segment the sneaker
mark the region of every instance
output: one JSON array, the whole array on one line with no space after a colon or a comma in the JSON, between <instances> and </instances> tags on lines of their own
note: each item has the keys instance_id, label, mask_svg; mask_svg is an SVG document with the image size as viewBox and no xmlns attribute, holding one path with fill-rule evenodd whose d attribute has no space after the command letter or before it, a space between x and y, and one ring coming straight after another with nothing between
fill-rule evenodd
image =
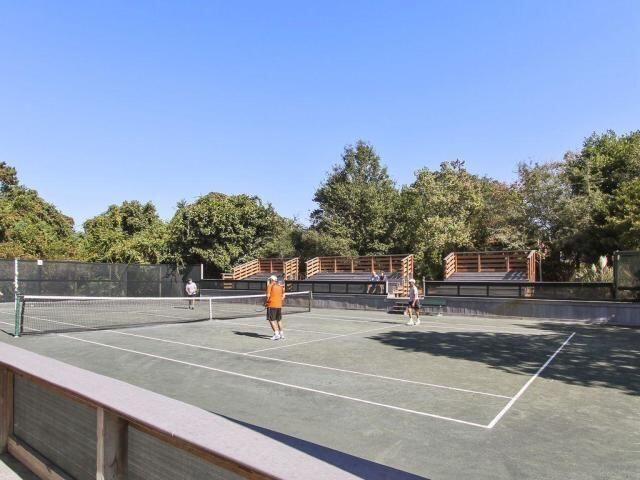
<instances>
[{"instance_id":1,"label":"sneaker","mask_svg":"<svg viewBox=\"0 0 640 480\"><path fill-rule=\"evenodd\" d=\"M280 339L283 340L285 339L285 335L284 332L281 332L280 335Z\"/></svg>"},{"instance_id":2,"label":"sneaker","mask_svg":"<svg viewBox=\"0 0 640 480\"><path fill-rule=\"evenodd\" d=\"M406 325L413 326L414 324L413 320L409 320L406 324Z\"/></svg>"},{"instance_id":3,"label":"sneaker","mask_svg":"<svg viewBox=\"0 0 640 480\"><path fill-rule=\"evenodd\" d=\"M279 340L281 337L279 333L275 333L271 338L271 340Z\"/></svg>"},{"instance_id":4,"label":"sneaker","mask_svg":"<svg viewBox=\"0 0 640 480\"><path fill-rule=\"evenodd\" d=\"M420 319L418 319L415 321L415 325L420 325Z\"/></svg>"}]
</instances>

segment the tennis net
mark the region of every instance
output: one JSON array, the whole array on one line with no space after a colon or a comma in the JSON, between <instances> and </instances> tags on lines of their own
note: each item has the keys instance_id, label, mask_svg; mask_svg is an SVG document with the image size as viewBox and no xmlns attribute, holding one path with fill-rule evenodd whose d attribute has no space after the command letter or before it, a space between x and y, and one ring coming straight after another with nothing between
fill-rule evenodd
<instances>
[{"instance_id":1,"label":"tennis net","mask_svg":"<svg viewBox=\"0 0 640 480\"><path fill-rule=\"evenodd\" d=\"M64 296L37 296L27 295L19 297L16 309L15 322L15 335L115 328L155 324L193 322L209 320L219 320L260 316L264 315L265 294L257 295L236 295L209 297L155 297L151 298L137 297L86 297ZM311 292L306 292L286 293L282 314L289 314L307 312L311 309Z\"/></svg>"}]
</instances>

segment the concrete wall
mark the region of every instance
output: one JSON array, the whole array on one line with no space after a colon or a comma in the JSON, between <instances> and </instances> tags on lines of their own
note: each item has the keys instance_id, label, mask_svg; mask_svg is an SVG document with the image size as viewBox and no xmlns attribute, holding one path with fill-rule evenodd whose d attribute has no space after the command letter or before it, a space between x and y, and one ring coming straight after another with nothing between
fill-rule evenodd
<instances>
[{"instance_id":1,"label":"concrete wall","mask_svg":"<svg viewBox=\"0 0 640 480\"><path fill-rule=\"evenodd\" d=\"M640 303L609 302L599 301L548 300L538 299L511 299L476 297L446 297L447 303L445 314L481 316L536 318L556 320L571 320L625 326L640 326ZM371 310L386 311L397 301L406 301L406 299L387 298L383 296L320 294L314 294L313 301L314 308L330 308L360 310Z\"/></svg>"}]
</instances>

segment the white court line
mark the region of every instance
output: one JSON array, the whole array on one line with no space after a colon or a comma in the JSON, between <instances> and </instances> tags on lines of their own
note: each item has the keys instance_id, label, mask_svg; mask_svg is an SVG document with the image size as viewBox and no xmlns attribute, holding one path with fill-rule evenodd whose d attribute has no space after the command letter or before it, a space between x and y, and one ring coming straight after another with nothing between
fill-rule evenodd
<instances>
[{"instance_id":1,"label":"white court line","mask_svg":"<svg viewBox=\"0 0 640 480\"><path fill-rule=\"evenodd\" d=\"M274 347L267 348L246 352L248 354L252 354L267 351L286 348L301 345L323 341L333 340L334 339L366 333L390 328L398 326L396 325L388 325L378 328L337 335L330 337L295 343L288 343L285 345Z\"/></svg>"},{"instance_id":2,"label":"white court line","mask_svg":"<svg viewBox=\"0 0 640 480\"><path fill-rule=\"evenodd\" d=\"M406 383L467 393L502 398L511 398L511 397L503 395L467 389L405 379L351 370L314 364L252 354L212 347L165 339L115 330L105 330L106 333L118 334L167 343L214 351L236 355L262 359L270 361L292 364L358 375ZM9 323L0 321L1 324L13 325ZM27 327L31 330L38 331L40 330Z\"/></svg>"},{"instance_id":3,"label":"white court line","mask_svg":"<svg viewBox=\"0 0 640 480\"><path fill-rule=\"evenodd\" d=\"M267 325L262 325L257 322L255 323L247 323L237 322L229 320L213 320L215 326L223 326L224 324L245 326L249 326L263 329L267 329L271 330L271 327ZM286 330L289 331L293 331L311 333L326 335L335 335L335 332L328 332L311 330L294 328L289 328L287 325ZM285 316L282 321L286 320ZM262 319L263 323L266 320Z\"/></svg>"},{"instance_id":4,"label":"white court line","mask_svg":"<svg viewBox=\"0 0 640 480\"><path fill-rule=\"evenodd\" d=\"M226 374L253 380L305 391L358 402L399 411L453 422L486 429L489 426L458 419L400 407L367 400L355 397L348 396L288 383L272 380L208 366L143 352L79 338L70 335L60 334L58 336L92 344L158 359Z\"/></svg>"},{"instance_id":5,"label":"white court line","mask_svg":"<svg viewBox=\"0 0 640 480\"><path fill-rule=\"evenodd\" d=\"M254 358L264 359L270 361L285 363L346 373L400 382L450 390L473 394L510 399L509 396L490 393L424 382L410 380L356 371L308 363L270 357L248 353L238 352L224 349L160 338L120 331L107 331L107 333L118 334L178 345L219 352Z\"/></svg>"},{"instance_id":6,"label":"white court line","mask_svg":"<svg viewBox=\"0 0 640 480\"><path fill-rule=\"evenodd\" d=\"M496 416L486 428L493 428L508 411L533 382L552 361L561 350L566 346L576 333L577 332L573 332L553 354L549 358L527 382L508 403Z\"/></svg>"},{"instance_id":7,"label":"white court line","mask_svg":"<svg viewBox=\"0 0 640 480\"><path fill-rule=\"evenodd\" d=\"M236 355L262 359L270 361L292 364L352 374L417 385L462 392L467 393L502 398L511 398L511 397L503 395L436 384L374 374L308 363L270 357L234 351L212 347L165 339L115 330L106 330L107 333L117 334L152 340L167 343L226 353ZM1 324L13 325L9 323L0 321ZM39 331L39 330L28 327L29 330ZM59 336L67 336L60 333ZM77 337L69 337L75 339Z\"/></svg>"}]
</instances>

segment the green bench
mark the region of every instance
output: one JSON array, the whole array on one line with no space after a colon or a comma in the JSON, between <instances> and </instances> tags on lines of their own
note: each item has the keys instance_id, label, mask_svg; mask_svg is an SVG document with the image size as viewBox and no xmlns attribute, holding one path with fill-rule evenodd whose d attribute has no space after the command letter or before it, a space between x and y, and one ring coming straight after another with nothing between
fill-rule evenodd
<instances>
[{"instance_id":1,"label":"green bench","mask_svg":"<svg viewBox=\"0 0 640 480\"><path fill-rule=\"evenodd\" d=\"M438 307L437 316L442 316L443 312L443 307L447 307L447 302L445 298L437 297L433 297L425 296L421 302L421 306L424 307L428 306L431 307Z\"/></svg>"}]
</instances>

